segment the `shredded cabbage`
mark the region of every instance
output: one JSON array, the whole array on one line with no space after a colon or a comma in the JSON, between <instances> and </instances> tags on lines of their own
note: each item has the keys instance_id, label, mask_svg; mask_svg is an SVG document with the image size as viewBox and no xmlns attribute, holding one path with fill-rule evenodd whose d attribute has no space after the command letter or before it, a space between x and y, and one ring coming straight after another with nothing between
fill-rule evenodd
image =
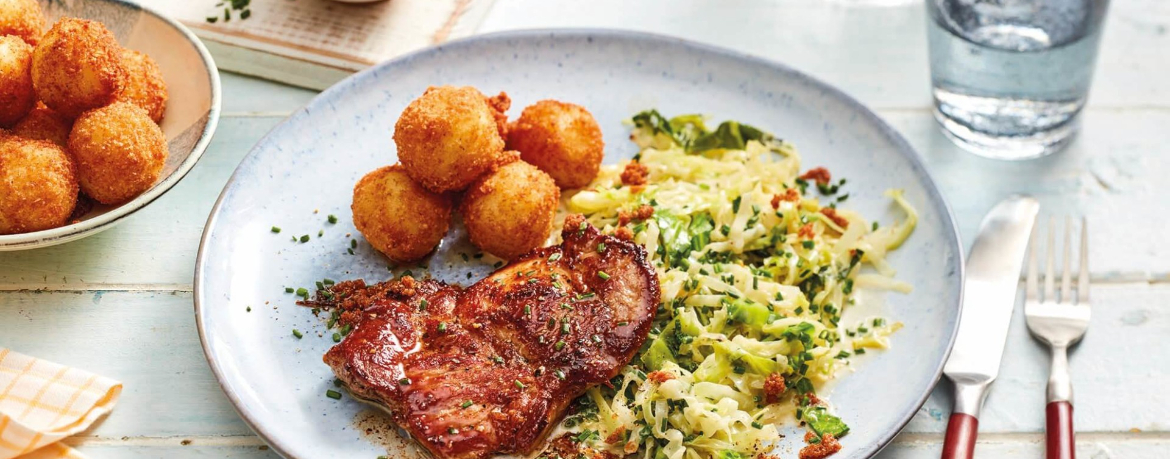
<instances>
[{"instance_id":1,"label":"shredded cabbage","mask_svg":"<svg viewBox=\"0 0 1170 459\"><path fill-rule=\"evenodd\" d=\"M815 399L815 391L866 348L883 349L889 345L888 336L902 325L873 317L856 324L841 324L841 311L853 302L854 288L870 287L908 293L910 286L893 278L893 270L885 261L886 252L898 248L914 229L918 214L897 189L886 193L908 217L885 228L869 222L857 213L837 206L849 196L839 191L845 182L811 184L799 178L800 158L793 146L751 126L728 121L708 131L701 116L689 115L668 119L652 110L635 115L632 139L643 149L635 159L650 172L645 186L624 186L620 176L626 164L605 167L589 188L566 197L563 211L584 214L591 224L611 233L646 204L655 210L650 218L627 222L636 242L645 245L659 274L663 297L651 335L637 357L606 387L595 387L577 401L576 411L562 425L591 448L623 455L631 451L645 459L747 458L768 451L780 436L772 425L803 419L814 432L844 435L849 428ZM764 387L768 378L783 378L783 391L770 397ZM862 266L871 266L875 272L859 273Z\"/></svg>"}]
</instances>

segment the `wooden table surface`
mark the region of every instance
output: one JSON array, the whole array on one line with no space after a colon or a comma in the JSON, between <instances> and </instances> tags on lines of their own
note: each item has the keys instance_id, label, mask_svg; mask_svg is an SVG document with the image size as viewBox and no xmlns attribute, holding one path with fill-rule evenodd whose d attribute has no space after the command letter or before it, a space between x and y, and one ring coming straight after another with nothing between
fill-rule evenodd
<instances>
[{"instance_id":1,"label":"wooden table surface","mask_svg":"<svg viewBox=\"0 0 1170 459\"><path fill-rule=\"evenodd\" d=\"M772 58L818 76L862 100L898 129L921 152L957 215L964 238L969 243L983 213L1002 197L1021 192L1038 196L1047 214L1086 214L1092 228L1094 318L1088 336L1072 356L1080 458L1150 458L1170 455L1170 348L1160 342L1170 333L1170 214L1164 201L1170 195L1170 3L1163 0L1116 0L1111 8L1082 134L1066 151L1038 161L1014 163L985 160L958 150L938 131L931 117L924 12L921 2L903 2L903 6L867 6L860 0L591 1L497 0L481 31L544 27L611 27L644 30L685 37ZM78 242L33 251L0 253L0 345L123 380L126 390L111 417L70 442L94 458L276 458L234 412L208 369L195 329L192 304L193 267L201 229L216 197L238 162L266 131L314 96L312 92L225 73L223 118L211 147L188 177L158 201L110 231ZM1046 354L1027 334L1019 315L1012 327L1001 375L986 404L977 455L984 458L1042 458ZM950 405L945 382L880 458L936 458Z\"/></svg>"}]
</instances>

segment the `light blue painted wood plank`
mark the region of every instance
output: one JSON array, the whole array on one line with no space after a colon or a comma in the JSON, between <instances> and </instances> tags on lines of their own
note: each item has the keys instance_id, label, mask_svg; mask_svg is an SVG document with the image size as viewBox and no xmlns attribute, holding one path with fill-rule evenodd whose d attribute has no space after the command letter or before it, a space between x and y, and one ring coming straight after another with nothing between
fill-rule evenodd
<instances>
[{"instance_id":1,"label":"light blue painted wood plank","mask_svg":"<svg viewBox=\"0 0 1170 459\"><path fill-rule=\"evenodd\" d=\"M179 284L188 286L192 283L195 257L204 223L219 193L238 163L260 137L282 118L255 117L223 119L211 146L188 176L161 198L112 229L77 242L29 251L0 253L0 289L23 288L77 288L97 284Z\"/></svg>"},{"instance_id":2,"label":"light blue painted wood plank","mask_svg":"<svg viewBox=\"0 0 1170 459\"><path fill-rule=\"evenodd\" d=\"M1170 134L1165 127L1170 124L1170 111L1154 110L1131 111L1089 110L1083 114L1083 131L1067 150L1039 160L1019 162L1009 162L986 159L961 151L943 135L929 115L922 111L890 111L881 114L911 142L924 159L954 211L966 243L973 240L982 217L999 200L1016 193L1033 194L1042 203L1042 216L1086 216L1091 226L1090 249L1094 278L1108 280L1147 280L1159 282L1170 280L1170 239L1164 236L1166 228L1170 227L1170 213L1154 210L1163 208L1158 203L1170 195L1170 162L1164 160L1170 156Z\"/></svg>"},{"instance_id":3,"label":"light blue painted wood plank","mask_svg":"<svg viewBox=\"0 0 1170 459\"><path fill-rule=\"evenodd\" d=\"M865 1L751 0L678 2L666 0L631 2L620 0L575 1L569 0L511 0L498 2L479 28L481 32L530 28L589 27L640 30L687 38L777 60L827 80L867 103L880 108L927 107L930 103L924 3L911 1L896 7L867 6L849 7L849 3L877 4ZM1170 35L1166 32L1170 17L1170 3L1159 0L1130 0L1111 3L1091 103L1110 107L1170 105L1170 88L1161 76L1170 71Z\"/></svg>"},{"instance_id":4,"label":"light blue painted wood plank","mask_svg":"<svg viewBox=\"0 0 1170 459\"><path fill-rule=\"evenodd\" d=\"M114 412L87 433L114 438L125 436L244 435L252 434L222 393L204 358L195 328L192 299L190 293L142 292L134 293L97 291L61 293L0 293L0 345L33 356L97 373L123 382L124 390Z\"/></svg>"},{"instance_id":5,"label":"light blue painted wood plank","mask_svg":"<svg viewBox=\"0 0 1170 459\"><path fill-rule=\"evenodd\" d=\"M317 92L285 85L247 76L221 71L223 99L222 111L226 116L239 115L268 114L276 113L287 114L304 105L315 96Z\"/></svg>"},{"instance_id":6,"label":"light blue painted wood plank","mask_svg":"<svg viewBox=\"0 0 1170 459\"><path fill-rule=\"evenodd\" d=\"M1164 344L1170 325L1170 287L1140 283L1094 287L1091 291L1092 321L1085 339L1069 354L1074 392L1074 423L1078 430L1089 432L1126 432L1135 429L1148 432L1170 432L1170 396L1165 389L1170 383L1170 350ZM1049 361L1047 350L1030 337L1027 331L1022 306L1017 308L1011 325L998 379L993 385L985 405L979 427L982 432L1043 432L1046 381ZM951 385L944 380L907 428L907 432L944 432L952 404ZM892 345L898 346L896 335ZM965 307L980 307L974 303Z\"/></svg>"},{"instance_id":7,"label":"light blue painted wood plank","mask_svg":"<svg viewBox=\"0 0 1170 459\"><path fill-rule=\"evenodd\" d=\"M91 434L112 438L126 436L243 435L250 433L222 395L203 357L194 327L189 293L100 292L0 292L0 344L24 353L79 367L124 381L126 390L115 412ZM1167 348L1161 344L1170 328L1170 286L1142 284L1108 285L1093 289L1094 319L1087 337L1071 357L1076 399L1076 426L1084 432L1127 432L1134 428L1149 432L1170 432L1170 397L1163 388L1170 386ZM983 433L1042 432L1047 362L1045 352L1028 336L1018 313L1011 329L1000 380L993 387L981 424ZM906 431L915 433L941 433L950 408L946 385L935 393ZM895 334L892 352L915 352L899 347ZM874 387L876 397L882 388Z\"/></svg>"},{"instance_id":8,"label":"light blue painted wood plank","mask_svg":"<svg viewBox=\"0 0 1170 459\"><path fill-rule=\"evenodd\" d=\"M178 459L201 458L258 459L276 459L280 457L270 450L255 446L217 446L203 445L197 441L189 445L145 446L107 444L93 445L82 443L77 449L95 459L154 459L159 458ZM1077 457L1089 459L1146 459L1161 458L1170 447L1170 440L1163 438L1144 439L1140 438L1104 439L1089 436L1080 438L1077 445ZM1043 458L1044 447L1039 437L1031 440L981 440L976 447L977 458ZM881 459L937 459L941 451L941 436L927 440L904 441L900 436L876 458Z\"/></svg>"},{"instance_id":9,"label":"light blue painted wood plank","mask_svg":"<svg viewBox=\"0 0 1170 459\"><path fill-rule=\"evenodd\" d=\"M208 459L212 458L233 459L280 459L279 455L266 447L254 446L210 446L195 443L185 446L181 445L165 446L126 446L106 444L100 445L92 445L82 444L76 448L91 459L157 459L161 458L174 459Z\"/></svg>"},{"instance_id":10,"label":"light blue painted wood plank","mask_svg":"<svg viewBox=\"0 0 1170 459\"><path fill-rule=\"evenodd\" d=\"M1076 452L1077 456L1084 459L1151 459L1164 457L1170 445L1170 440L1161 437L1148 439L1138 438L1117 439L1083 435L1077 438ZM979 458L1044 458L1044 447L1043 438L1038 435L1029 440L1006 440L995 438L986 441L981 437L976 446L975 455ZM876 459L936 459L941 455L941 434L936 437L925 440L906 441L903 436L896 438L895 442L878 455Z\"/></svg>"},{"instance_id":11,"label":"light blue painted wood plank","mask_svg":"<svg viewBox=\"0 0 1170 459\"><path fill-rule=\"evenodd\" d=\"M959 150L940 133L926 110L882 112L882 116L902 132L923 156L953 208L966 241L971 240L984 213L1000 199L1018 191L1038 195L1047 214L1086 214L1093 226L1092 240L1093 270L1098 280L1170 280L1169 238L1162 237L1163 229L1170 226L1170 213L1150 211L1151 202L1170 193L1170 163L1160 159L1170 156L1170 111L1137 111L1087 110L1083 135L1066 151L1041 160L1028 162L1004 162L983 159ZM105 233L70 244L31 251L0 254L0 289L27 288L85 288L97 284L190 286L201 229L220 190L244 154L280 119L265 117L225 117L211 148L187 178L157 202ZM819 165L816 151L804 151L805 162L810 166Z\"/></svg>"}]
</instances>

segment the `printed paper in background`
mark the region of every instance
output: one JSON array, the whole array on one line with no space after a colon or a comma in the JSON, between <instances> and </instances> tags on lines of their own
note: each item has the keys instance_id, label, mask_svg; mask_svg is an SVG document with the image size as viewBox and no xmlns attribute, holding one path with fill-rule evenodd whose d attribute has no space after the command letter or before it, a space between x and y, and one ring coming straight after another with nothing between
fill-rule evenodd
<instances>
[{"instance_id":1,"label":"printed paper in background","mask_svg":"<svg viewBox=\"0 0 1170 459\"><path fill-rule=\"evenodd\" d=\"M493 0L386 0L370 3L347 3L331 0L247 0L202 0L137 0L142 4L178 20L193 30L206 44L220 69L258 76L299 86L322 89L358 70L420 48L469 35L476 29Z\"/></svg>"}]
</instances>

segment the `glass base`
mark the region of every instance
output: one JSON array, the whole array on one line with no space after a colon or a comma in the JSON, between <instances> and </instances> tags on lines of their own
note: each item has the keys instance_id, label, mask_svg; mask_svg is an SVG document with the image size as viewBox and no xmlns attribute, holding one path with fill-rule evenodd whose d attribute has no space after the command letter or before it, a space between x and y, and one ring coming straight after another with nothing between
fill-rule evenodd
<instances>
[{"instance_id":1,"label":"glass base","mask_svg":"<svg viewBox=\"0 0 1170 459\"><path fill-rule=\"evenodd\" d=\"M1070 143L1078 130L1077 118L1084 101L1054 102L967 96L935 88L934 116L945 134L963 149L984 157L1009 160L1021 160L1037 158L1059 151Z\"/></svg>"}]
</instances>

